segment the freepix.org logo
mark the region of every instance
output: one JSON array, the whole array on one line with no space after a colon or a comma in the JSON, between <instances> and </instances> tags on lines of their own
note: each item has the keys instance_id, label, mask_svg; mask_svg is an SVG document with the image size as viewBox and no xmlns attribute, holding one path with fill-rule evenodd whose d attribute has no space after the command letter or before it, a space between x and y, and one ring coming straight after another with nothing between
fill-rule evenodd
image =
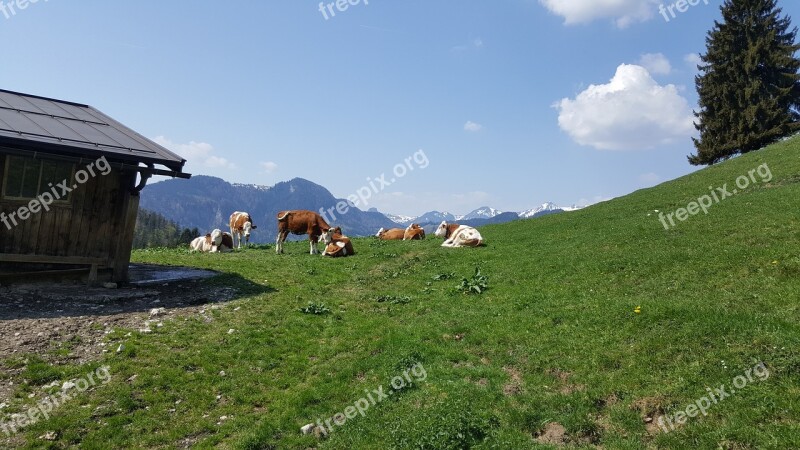
<instances>
[{"instance_id":1,"label":"freepix.org logo","mask_svg":"<svg viewBox=\"0 0 800 450\"><path fill-rule=\"evenodd\" d=\"M41 2L39 1L46 2L50 0L0 0L0 11L6 19L10 19L18 14L18 12L26 10L30 6L34 4Z\"/></svg>"}]
</instances>

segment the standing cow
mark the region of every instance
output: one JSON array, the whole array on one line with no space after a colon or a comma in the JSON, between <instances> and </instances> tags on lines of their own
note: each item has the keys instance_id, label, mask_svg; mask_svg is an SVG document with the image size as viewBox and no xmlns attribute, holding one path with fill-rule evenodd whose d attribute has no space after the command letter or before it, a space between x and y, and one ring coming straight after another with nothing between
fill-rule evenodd
<instances>
[{"instance_id":1,"label":"standing cow","mask_svg":"<svg viewBox=\"0 0 800 450\"><path fill-rule=\"evenodd\" d=\"M230 217L230 229L233 240L233 248L237 248L236 244L238 238L238 248L242 249L242 239L243 237L248 245L251 232L251 230L255 230L257 226L253 224L251 216L245 212L240 212L236 211Z\"/></svg>"},{"instance_id":2,"label":"standing cow","mask_svg":"<svg viewBox=\"0 0 800 450\"><path fill-rule=\"evenodd\" d=\"M444 220L437 229L435 233L436 237L445 238L445 242L441 245L444 247L480 247L483 243L483 238L476 228L457 224L448 224Z\"/></svg>"},{"instance_id":3,"label":"standing cow","mask_svg":"<svg viewBox=\"0 0 800 450\"><path fill-rule=\"evenodd\" d=\"M320 236L325 232L331 229L330 225L318 214L312 211L304 210L296 210L292 211L283 211L277 214L278 226L278 235L276 243L276 252L279 254L283 253L283 244L289 233L297 235L308 235L310 243L310 254L320 254L317 246ZM341 228L336 229L341 233Z\"/></svg>"}]
</instances>

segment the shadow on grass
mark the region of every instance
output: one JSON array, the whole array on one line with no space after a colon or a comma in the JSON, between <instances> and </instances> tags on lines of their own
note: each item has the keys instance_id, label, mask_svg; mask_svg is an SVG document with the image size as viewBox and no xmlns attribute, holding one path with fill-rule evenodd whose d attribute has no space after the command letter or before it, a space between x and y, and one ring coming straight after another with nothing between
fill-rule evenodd
<instances>
[{"instance_id":1,"label":"shadow on grass","mask_svg":"<svg viewBox=\"0 0 800 450\"><path fill-rule=\"evenodd\" d=\"M111 290L101 287L88 287L81 283L71 284L45 283L38 284L16 285L0 288L0 321L24 319L50 319L76 317L89 317L148 312L155 308L175 309L207 304L231 302L241 298L276 292L270 285L257 284L236 274L217 274L205 279L173 280L138 286L130 285ZM174 267L165 267L164 270L174 270Z\"/></svg>"}]
</instances>

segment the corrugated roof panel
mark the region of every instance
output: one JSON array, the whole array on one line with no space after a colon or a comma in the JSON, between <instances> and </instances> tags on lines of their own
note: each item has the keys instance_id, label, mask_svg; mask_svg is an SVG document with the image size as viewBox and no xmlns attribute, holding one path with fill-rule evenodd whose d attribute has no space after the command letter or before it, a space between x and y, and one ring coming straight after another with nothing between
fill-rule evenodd
<instances>
[{"instance_id":1,"label":"corrugated roof panel","mask_svg":"<svg viewBox=\"0 0 800 450\"><path fill-rule=\"evenodd\" d=\"M66 109L62 107L57 103L49 100L37 98L28 98L29 101L36 106L41 110L47 114L55 116L62 117L77 119L77 117Z\"/></svg>"},{"instance_id":2,"label":"corrugated roof panel","mask_svg":"<svg viewBox=\"0 0 800 450\"><path fill-rule=\"evenodd\" d=\"M0 92L0 98L8 104L11 108L20 110L21 111L28 111L40 113L45 113L43 111L34 105L25 97L14 95L4 92Z\"/></svg>"},{"instance_id":3,"label":"corrugated roof panel","mask_svg":"<svg viewBox=\"0 0 800 450\"><path fill-rule=\"evenodd\" d=\"M161 164L180 172L186 160L146 138L101 112L89 106L12 92L0 89L0 145L22 145L25 141L34 143L43 150L58 154L108 154L127 161Z\"/></svg>"},{"instance_id":4,"label":"corrugated roof panel","mask_svg":"<svg viewBox=\"0 0 800 450\"><path fill-rule=\"evenodd\" d=\"M10 131L41 135L47 135L48 134L45 129L39 126L28 118L24 113L21 113L14 110L0 109L0 117L6 124L10 125Z\"/></svg>"},{"instance_id":5,"label":"corrugated roof panel","mask_svg":"<svg viewBox=\"0 0 800 450\"><path fill-rule=\"evenodd\" d=\"M61 120L50 117L52 116L48 116L29 114L28 118L43 128L47 130L49 134L57 138L73 140L74 141L85 142L88 140L83 136L82 136L67 126L63 124Z\"/></svg>"},{"instance_id":6,"label":"corrugated roof panel","mask_svg":"<svg viewBox=\"0 0 800 450\"><path fill-rule=\"evenodd\" d=\"M93 115L88 112L87 108L66 103L59 103L58 105L67 111L74 116L79 120L83 120L92 122L96 122L97 118ZM107 123L102 121L100 122Z\"/></svg>"},{"instance_id":7,"label":"corrugated roof panel","mask_svg":"<svg viewBox=\"0 0 800 450\"><path fill-rule=\"evenodd\" d=\"M87 143L98 144L119 147L124 147L121 143L114 140L89 123L81 121L65 120L61 123L68 127L85 138Z\"/></svg>"}]
</instances>

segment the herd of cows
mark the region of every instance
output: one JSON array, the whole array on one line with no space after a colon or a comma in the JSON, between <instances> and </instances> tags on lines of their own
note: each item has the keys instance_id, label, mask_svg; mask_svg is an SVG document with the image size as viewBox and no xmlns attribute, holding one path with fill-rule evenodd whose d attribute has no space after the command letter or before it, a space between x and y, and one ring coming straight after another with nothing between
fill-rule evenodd
<instances>
[{"instance_id":1,"label":"herd of cows","mask_svg":"<svg viewBox=\"0 0 800 450\"><path fill-rule=\"evenodd\" d=\"M276 253L283 253L283 245L289 234L309 235L310 251L312 255L320 254L318 246L320 241L326 246L321 256L340 257L351 256L355 254L352 242L342 231L340 227L332 227L317 213L305 210L282 211L277 215L278 227L278 235L276 243ZM192 251L207 252L226 252L241 248L249 242L251 232L257 228L248 213L236 211L230 216L230 233L216 229L204 236L197 237L190 245ZM480 233L475 228L454 223L442 222L435 232L436 237L445 239L442 247L480 247L484 242ZM425 232L419 224L413 224L405 228L385 229L381 228L375 236L382 240L424 240L426 236Z\"/></svg>"}]
</instances>

